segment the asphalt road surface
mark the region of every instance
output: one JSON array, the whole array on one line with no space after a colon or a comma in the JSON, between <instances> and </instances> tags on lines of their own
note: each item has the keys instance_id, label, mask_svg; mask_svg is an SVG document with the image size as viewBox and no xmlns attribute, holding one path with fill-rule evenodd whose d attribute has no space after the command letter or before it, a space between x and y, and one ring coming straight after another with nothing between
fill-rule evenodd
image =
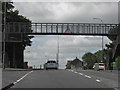
<instances>
[{"instance_id":1,"label":"asphalt road surface","mask_svg":"<svg viewBox=\"0 0 120 90\"><path fill-rule=\"evenodd\" d=\"M109 70L106 71L102 70L98 71L92 70L77 70L77 72L82 73L85 75L88 75L94 79L96 79L100 80L101 83L103 83L109 87L116 88L118 88L118 79L119 81L118 75L119 75L117 70L112 71L112 72Z\"/></svg>"},{"instance_id":2,"label":"asphalt road surface","mask_svg":"<svg viewBox=\"0 0 120 90\"><path fill-rule=\"evenodd\" d=\"M84 73L68 70L42 70L38 71L32 71L25 75L14 83L15 85L12 87L10 88L111 88L111 87L107 85L103 82L102 82L98 79L93 78L90 76L82 74Z\"/></svg>"},{"instance_id":3,"label":"asphalt road surface","mask_svg":"<svg viewBox=\"0 0 120 90\"><path fill-rule=\"evenodd\" d=\"M21 71L15 70L17 71L9 70L3 70L1 74L2 74L2 88L3 88L14 82L19 79L23 76L29 72L31 71Z\"/></svg>"}]
</instances>

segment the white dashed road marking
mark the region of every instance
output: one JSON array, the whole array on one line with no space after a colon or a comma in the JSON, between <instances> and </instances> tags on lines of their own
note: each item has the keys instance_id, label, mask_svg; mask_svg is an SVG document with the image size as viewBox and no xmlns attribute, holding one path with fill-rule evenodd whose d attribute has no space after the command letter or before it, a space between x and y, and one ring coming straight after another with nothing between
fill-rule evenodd
<instances>
[{"instance_id":1,"label":"white dashed road marking","mask_svg":"<svg viewBox=\"0 0 120 90\"><path fill-rule=\"evenodd\" d=\"M96 82L102 82L100 80L96 79Z\"/></svg>"},{"instance_id":2,"label":"white dashed road marking","mask_svg":"<svg viewBox=\"0 0 120 90\"><path fill-rule=\"evenodd\" d=\"M90 76L86 75L85 76L85 77L90 78L92 78Z\"/></svg>"},{"instance_id":3,"label":"white dashed road marking","mask_svg":"<svg viewBox=\"0 0 120 90\"><path fill-rule=\"evenodd\" d=\"M80 73L78 74L82 75L84 74Z\"/></svg>"},{"instance_id":4,"label":"white dashed road marking","mask_svg":"<svg viewBox=\"0 0 120 90\"><path fill-rule=\"evenodd\" d=\"M91 79L93 77L86 75L82 74L84 73L79 73L73 70L69 70L69 71L80 74L80 75L84 75L86 77ZM98 79L96 79L96 82L100 83L101 81Z\"/></svg>"},{"instance_id":5,"label":"white dashed road marking","mask_svg":"<svg viewBox=\"0 0 120 90\"><path fill-rule=\"evenodd\" d=\"M77 73L79 72L75 72L73 73Z\"/></svg>"}]
</instances>

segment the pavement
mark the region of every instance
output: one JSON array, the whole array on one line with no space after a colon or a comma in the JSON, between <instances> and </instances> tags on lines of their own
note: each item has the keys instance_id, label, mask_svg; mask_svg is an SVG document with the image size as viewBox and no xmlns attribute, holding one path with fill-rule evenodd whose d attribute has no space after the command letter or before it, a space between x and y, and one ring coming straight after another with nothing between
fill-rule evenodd
<instances>
[{"instance_id":1,"label":"pavement","mask_svg":"<svg viewBox=\"0 0 120 90\"><path fill-rule=\"evenodd\" d=\"M0 68L0 90L1 90L2 86L2 68Z\"/></svg>"},{"instance_id":2,"label":"pavement","mask_svg":"<svg viewBox=\"0 0 120 90\"><path fill-rule=\"evenodd\" d=\"M6 68L1 70L6 71L30 71L32 69L25 69L13 68Z\"/></svg>"}]
</instances>

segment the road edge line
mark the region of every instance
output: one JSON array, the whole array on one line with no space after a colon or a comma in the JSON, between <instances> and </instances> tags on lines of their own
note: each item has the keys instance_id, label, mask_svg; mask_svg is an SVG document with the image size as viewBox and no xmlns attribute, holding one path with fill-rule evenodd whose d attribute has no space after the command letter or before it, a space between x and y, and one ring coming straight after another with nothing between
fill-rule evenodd
<instances>
[{"instance_id":1,"label":"road edge line","mask_svg":"<svg viewBox=\"0 0 120 90\"><path fill-rule=\"evenodd\" d=\"M14 85L14 83L10 83L10 84L0 90L7 90L8 89Z\"/></svg>"},{"instance_id":2,"label":"road edge line","mask_svg":"<svg viewBox=\"0 0 120 90\"><path fill-rule=\"evenodd\" d=\"M21 76L23 77L17 80L16 81L16 82L11 83L8 85L2 88L1 90L6 90L10 88L15 85L15 84L19 82L23 79L28 75L34 71L31 71L27 73L23 76Z\"/></svg>"},{"instance_id":3,"label":"road edge line","mask_svg":"<svg viewBox=\"0 0 120 90\"><path fill-rule=\"evenodd\" d=\"M23 76L15 82L13 82L14 85L22 80L28 75L34 71L31 71L29 72Z\"/></svg>"}]
</instances>

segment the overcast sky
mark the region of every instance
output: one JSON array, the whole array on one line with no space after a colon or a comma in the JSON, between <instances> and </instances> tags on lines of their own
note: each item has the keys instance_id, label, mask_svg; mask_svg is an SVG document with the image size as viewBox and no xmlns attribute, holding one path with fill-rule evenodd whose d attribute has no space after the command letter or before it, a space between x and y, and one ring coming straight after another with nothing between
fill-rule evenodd
<instances>
[{"instance_id":1,"label":"overcast sky","mask_svg":"<svg viewBox=\"0 0 120 90\"><path fill-rule=\"evenodd\" d=\"M102 3L104 2L65 2L67 3L61 2L53 2L55 3L47 2L14 2L15 8L19 10L21 14L25 16L34 22L49 22L47 23L54 22L70 22L89 23L101 23L100 20L94 20L95 17L100 18L103 20L103 23L118 23L118 3L112 2ZM82 60L81 58L83 54L84 54L87 52L96 52L96 51L101 49L102 45L101 37L97 36L96 37L92 36L59 36L60 51L59 56L60 68L64 68L67 62L67 60L73 60L76 56L78 57ZM35 38L31 40L33 41L33 42L31 47L27 47L25 51L25 61L29 61L29 65L34 65L39 66L40 64L44 64L46 61L46 59L56 59L57 48L58 36L35 36ZM104 37L104 44L108 43L111 41L106 37Z\"/></svg>"}]
</instances>

